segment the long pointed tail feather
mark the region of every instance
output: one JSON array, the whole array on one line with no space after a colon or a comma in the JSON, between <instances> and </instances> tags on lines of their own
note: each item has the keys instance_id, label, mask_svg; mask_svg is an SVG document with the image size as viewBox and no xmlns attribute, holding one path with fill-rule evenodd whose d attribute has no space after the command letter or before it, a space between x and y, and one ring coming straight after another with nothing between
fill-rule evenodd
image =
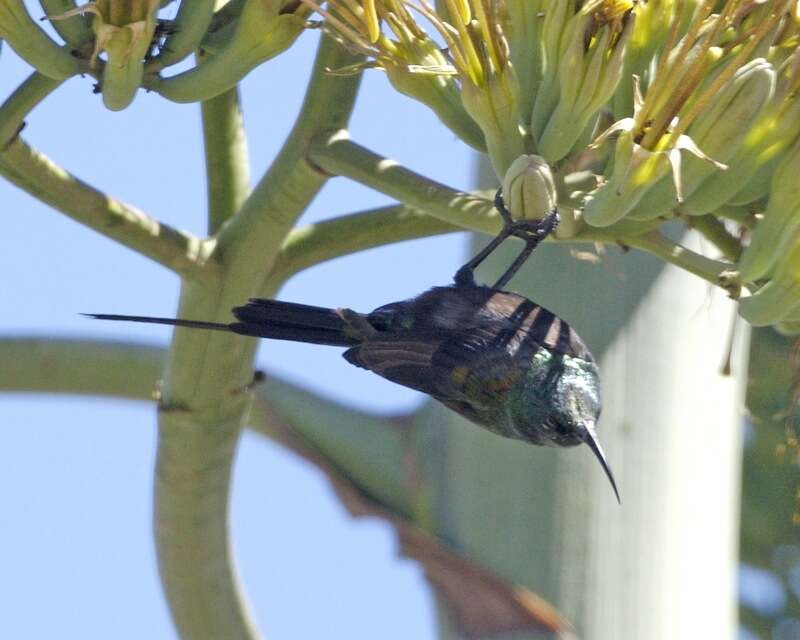
<instances>
[{"instance_id":1,"label":"long pointed tail feather","mask_svg":"<svg viewBox=\"0 0 800 640\"><path fill-rule=\"evenodd\" d=\"M234 331L229 324L210 322L156 317L128 315L108 314L82 313L83 316L101 320L124 321L141 323L158 324L191 328L224 331Z\"/></svg>"},{"instance_id":2,"label":"long pointed tail feather","mask_svg":"<svg viewBox=\"0 0 800 640\"><path fill-rule=\"evenodd\" d=\"M243 335L272 339L302 342L332 346L352 346L359 341L352 333L340 315L333 309L280 301L260 299L251 299L247 304L233 309L233 313L238 321L229 324L203 321L141 316L110 314L81 314L86 316L102 320L123 321L166 325L190 328L232 332Z\"/></svg>"}]
</instances>

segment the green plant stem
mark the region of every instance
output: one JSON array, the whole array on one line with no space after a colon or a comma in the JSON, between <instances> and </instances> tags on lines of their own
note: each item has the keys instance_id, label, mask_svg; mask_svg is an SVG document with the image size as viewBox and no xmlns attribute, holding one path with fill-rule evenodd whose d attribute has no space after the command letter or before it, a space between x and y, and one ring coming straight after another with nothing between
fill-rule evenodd
<instances>
[{"instance_id":1,"label":"green plant stem","mask_svg":"<svg viewBox=\"0 0 800 640\"><path fill-rule=\"evenodd\" d=\"M496 234L500 227L500 218L490 200L468 192L458 191L424 177L402 166L398 163L375 153L351 140L345 130L319 135L312 143L309 160L330 174L347 177L397 199L405 204L425 212L434 217L462 228Z\"/></svg>"},{"instance_id":2,"label":"green plant stem","mask_svg":"<svg viewBox=\"0 0 800 640\"><path fill-rule=\"evenodd\" d=\"M685 270L717 286L726 288L723 275L732 269L732 265L707 258L692 251L670 240L656 230L647 234L629 239L630 246L643 250Z\"/></svg>"},{"instance_id":3,"label":"green plant stem","mask_svg":"<svg viewBox=\"0 0 800 640\"><path fill-rule=\"evenodd\" d=\"M204 102L201 106L206 166L208 209L208 229L210 234L216 233L224 222L232 217L245 201L250 191L250 180L248 150L241 109L238 86Z\"/></svg>"},{"instance_id":4,"label":"green plant stem","mask_svg":"<svg viewBox=\"0 0 800 640\"><path fill-rule=\"evenodd\" d=\"M745 205L733 206L735 205L728 205L720 207L712 214L718 218L724 218L736 222L748 230L752 230L756 224L756 219L751 206Z\"/></svg>"},{"instance_id":5,"label":"green plant stem","mask_svg":"<svg viewBox=\"0 0 800 640\"><path fill-rule=\"evenodd\" d=\"M0 151L0 174L19 187L68 216L110 238L174 271L183 277L192 280L214 272L213 264L206 261L206 243L188 233L171 228L133 207L97 190L70 174L51 160L29 146L17 136Z\"/></svg>"},{"instance_id":6,"label":"green plant stem","mask_svg":"<svg viewBox=\"0 0 800 640\"><path fill-rule=\"evenodd\" d=\"M697 230L722 253L725 258L733 262L737 262L743 249L740 241L728 232L723 222L713 215L710 214L701 216L686 216L685 221L688 226Z\"/></svg>"},{"instance_id":7,"label":"green plant stem","mask_svg":"<svg viewBox=\"0 0 800 640\"><path fill-rule=\"evenodd\" d=\"M157 55L147 62L145 66L145 73L152 72L157 72L166 67L181 61L196 49L206 32L213 16L216 0L182 0L173 24L174 30L166 39L162 48Z\"/></svg>"},{"instance_id":8,"label":"green plant stem","mask_svg":"<svg viewBox=\"0 0 800 640\"><path fill-rule=\"evenodd\" d=\"M93 340L54 339L45 337L24 337L0 338L0 360L5 364L0 369L0 392L30 392L105 396L153 401L157 382L162 372L166 349L133 343Z\"/></svg>"},{"instance_id":9,"label":"green plant stem","mask_svg":"<svg viewBox=\"0 0 800 640\"><path fill-rule=\"evenodd\" d=\"M55 80L35 71L24 82L19 85L0 107L0 152L16 137L23 126L25 118L36 106L62 84L63 80Z\"/></svg>"},{"instance_id":10,"label":"green plant stem","mask_svg":"<svg viewBox=\"0 0 800 640\"><path fill-rule=\"evenodd\" d=\"M162 580L179 635L185 638L252 638L257 637L234 570L228 530L228 502L233 457L247 410L256 340L218 332L205 332L177 329L167 363L162 393L156 470L155 525L157 553ZM309 142L319 131L340 129L348 123L360 77L333 77L324 70L354 63L353 57L326 37L322 39L303 108L287 141L270 168L234 216L221 227L214 250L223 269L220 278L202 283L183 282L179 316L229 320L231 307L254 295L274 295L279 283L271 280L267 286L268 274L288 232L328 177L306 161Z\"/></svg>"},{"instance_id":11,"label":"green plant stem","mask_svg":"<svg viewBox=\"0 0 800 640\"><path fill-rule=\"evenodd\" d=\"M334 175L347 177L392 197L407 205L442 221L464 229L495 234L501 229L501 219L492 202L494 192L466 192L457 190L427 178L404 167L395 161L379 155L351 140L346 131L336 131L320 135L313 140L309 160L322 169ZM582 223L573 235L558 239L567 242L594 242L630 244L627 239L646 233L659 225L660 221L634 222L624 220L616 224L603 228L594 228Z\"/></svg>"},{"instance_id":12,"label":"green plant stem","mask_svg":"<svg viewBox=\"0 0 800 640\"><path fill-rule=\"evenodd\" d=\"M394 205L346 215L293 229L286 238L278 256L270 277L282 281L298 272L322 262L356 252L392 243L463 230L456 226L430 216L418 209L404 205Z\"/></svg>"}]
</instances>

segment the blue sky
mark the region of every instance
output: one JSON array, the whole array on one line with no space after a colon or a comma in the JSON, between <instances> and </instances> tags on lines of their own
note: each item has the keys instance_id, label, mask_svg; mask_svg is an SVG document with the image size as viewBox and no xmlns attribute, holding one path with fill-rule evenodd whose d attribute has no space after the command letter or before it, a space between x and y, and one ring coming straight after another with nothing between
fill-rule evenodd
<instances>
[{"instance_id":1,"label":"blue sky","mask_svg":"<svg viewBox=\"0 0 800 640\"><path fill-rule=\"evenodd\" d=\"M169 638L174 636L157 578L151 532L152 471L155 453L155 416L152 407L126 401L19 394L0 396L3 445L0 449L0 548L9 553L2 561L0 637ZM433 609L427 588L415 563L397 557L393 534L379 522L351 519L337 503L319 472L262 438L246 434L236 463L233 502L233 533L239 565L259 624L267 637L432 638ZM163 327L93 323L77 315L83 311L169 315L175 312L179 283L173 274L37 202L6 182L0 182L0 201L6 240L1 255L0 335L115 338L166 345L171 331ZM174 226L200 234L205 226L205 182L198 105L176 105L141 91L132 106L119 114L105 110L89 79L73 78L34 111L23 134L26 140L77 176ZM293 278L281 292L280 298L367 310L447 281L466 254L465 233L404 243L323 264ZM354 139L444 183L463 188L472 183L474 157L426 109L394 92L379 71L368 73L351 124ZM252 73L241 86L254 181L261 175L284 139L302 98L319 34L307 33L286 53ZM391 412L412 410L422 399L418 394L349 366L335 349L285 343L262 344L257 364L329 397L366 409ZM301 221L318 220L391 202L386 197L340 178L330 182ZM6 45L0 55L0 96L4 99L31 70ZM27 2L36 18L42 13L37 2Z\"/></svg>"}]
</instances>

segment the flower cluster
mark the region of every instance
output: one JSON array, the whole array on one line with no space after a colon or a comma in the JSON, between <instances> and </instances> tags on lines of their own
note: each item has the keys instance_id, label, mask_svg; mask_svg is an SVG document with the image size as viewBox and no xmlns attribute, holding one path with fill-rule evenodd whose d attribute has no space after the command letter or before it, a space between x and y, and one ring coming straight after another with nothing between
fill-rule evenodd
<instances>
[{"instance_id":1,"label":"flower cluster","mask_svg":"<svg viewBox=\"0 0 800 640\"><path fill-rule=\"evenodd\" d=\"M213 0L182 1L175 17L168 20L159 18L159 11L165 3L160 0L93 0L60 14L45 16L66 42L62 47L45 33L30 16L22 0L0 0L0 40L5 40L19 55L44 76L61 81L80 72L93 74L98 80L97 88L107 109L120 110L130 105L140 87L154 88L168 98L183 102L208 99L233 86L254 67L288 48L303 31L310 11L297 0L243 0L232 2L216 11ZM195 51L205 53L203 65L163 79L158 72L180 61ZM91 17L89 28L82 15Z\"/></svg>"},{"instance_id":2,"label":"flower cluster","mask_svg":"<svg viewBox=\"0 0 800 640\"><path fill-rule=\"evenodd\" d=\"M784 331L800 332L800 194L792 177L800 172L800 2L794 0L442 0L434 7L424 0L330 0L321 7L315 0L301 0L325 17L325 28L340 41L368 57L367 65L383 69L396 88L430 106L447 126L474 147L486 150L499 180L506 184L524 184L515 179L543 160L550 165L562 209L568 209L572 222L561 233L632 223L651 229L675 217L691 222L709 214L717 218L730 238L741 238L738 264L733 257L725 282L732 290L749 289L753 294L741 301L741 314L755 324L774 324Z\"/></svg>"}]
</instances>

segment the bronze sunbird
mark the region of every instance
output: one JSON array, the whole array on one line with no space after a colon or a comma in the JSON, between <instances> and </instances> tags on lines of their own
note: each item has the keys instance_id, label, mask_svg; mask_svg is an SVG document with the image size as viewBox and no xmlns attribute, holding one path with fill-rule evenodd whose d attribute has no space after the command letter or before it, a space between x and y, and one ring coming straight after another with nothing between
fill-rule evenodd
<instances>
[{"instance_id":1,"label":"bronze sunbird","mask_svg":"<svg viewBox=\"0 0 800 640\"><path fill-rule=\"evenodd\" d=\"M453 284L433 288L412 299L390 303L365 314L345 308L333 309L281 301L255 298L231 311L236 321L223 323L194 320L106 314L87 314L98 319L164 324L182 327L233 332L249 336L345 347L344 358L350 363L369 370L393 382L426 393L469 420L497 434L538 445L566 447L587 443L601 464L619 501L619 492L595 431L601 408L598 369L590 352L576 332L564 320L523 296L502 289L537 246L559 223L556 208L540 221L512 220L499 191L495 201L505 223L499 235L456 273ZM510 235L523 239L525 248L492 288L475 283L474 269Z\"/></svg>"}]
</instances>

